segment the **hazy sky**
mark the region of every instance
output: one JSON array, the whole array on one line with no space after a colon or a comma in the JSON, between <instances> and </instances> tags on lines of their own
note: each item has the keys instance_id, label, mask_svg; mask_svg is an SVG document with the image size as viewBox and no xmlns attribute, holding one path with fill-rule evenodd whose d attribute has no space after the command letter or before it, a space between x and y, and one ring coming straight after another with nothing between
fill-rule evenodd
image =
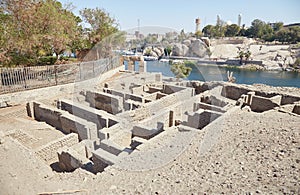
<instances>
[{"instance_id":1,"label":"hazy sky","mask_svg":"<svg viewBox=\"0 0 300 195\"><path fill-rule=\"evenodd\" d=\"M219 15L223 21L230 21L237 24L238 14L242 14L242 23L249 27L254 19L260 19L266 22L277 22L281 21L286 24L291 23L300 23L300 0L204 0L206 1L198 0L130 0L59 0L63 3L70 2L76 7L74 13L78 15L80 9L86 8L94 8L96 7L103 8L108 12L118 21L122 30L126 30L138 27L138 18L140 21L140 26L154 26L170 28L179 31L183 29L187 32L195 32L195 20L198 16L201 20L201 28L208 24L216 24L217 15Z\"/></svg>"}]
</instances>

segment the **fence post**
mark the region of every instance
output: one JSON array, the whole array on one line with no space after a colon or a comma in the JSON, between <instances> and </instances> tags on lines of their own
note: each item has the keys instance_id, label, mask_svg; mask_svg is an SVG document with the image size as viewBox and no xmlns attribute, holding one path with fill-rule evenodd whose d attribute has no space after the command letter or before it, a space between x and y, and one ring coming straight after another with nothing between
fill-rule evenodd
<instances>
[{"instance_id":1,"label":"fence post","mask_svg":"<svg viewBox=\"0 0 300 195\"><path fill-rule=\"evenodd\" d=\"M23 76L24 81L25 89L29 86L27 86L26 78L27 72L25 67L23 67L23 75L19 75L21 76L19 77ZM21 78L20 79L21 81Z\"/></svg>"},{"instance_id":2,"label":"fence post","mask_svg":"<svg viewBox=\"0 0 300 195\"><path fill-rule=\"evenodd\" d=\"M54 66L55 78L55 85L58 85L57 74L57 65Z\"/></svg>"},{"instance_id":3,"label":"fence post","mask_svg":"<svg viewBox=\"0 0 300 195\"><path fill-rule=\"evenodd\" d=\"M93 61L93 77L95 77L95 61Z\"/></svg>"}]
</instances>

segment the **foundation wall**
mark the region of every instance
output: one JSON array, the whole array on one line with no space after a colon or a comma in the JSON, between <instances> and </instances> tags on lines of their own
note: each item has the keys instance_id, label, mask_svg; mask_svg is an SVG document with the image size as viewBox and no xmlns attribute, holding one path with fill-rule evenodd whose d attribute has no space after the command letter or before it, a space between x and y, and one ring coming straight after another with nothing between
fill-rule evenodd
<instances>
[{"instance_id":1,"label":"foundation wall","mask_svg":"<svg viewBox=\"0 0 300 195\"><path fill-rule=\"evenodd\" d=\"M300 115L300 105L295 105L292 112L296 114Z\"/></svg>"},{"instance_id":2,"label":"foundation wall","mask_svg":"<svg viewBox=\"0 0 300 195\"><path fill-rule=\"evenodd\" d=\"M40 158L48 162L56 158L57 156L57 151L61 148L66 146L69 147L78 143L78 135L74 133L71 133L57 140L55 140L37 149L35 152Z\"/></svg>"},{"instance_id":3,"label":"foundation wall","mask_svg":"<svg viewBox=\"0 0 300 195\"><path fill-rule=\"evenodd\" d=\"M78 168L86 166L89 164L92 165L92 162L86 158L85 157L85 156L80 154L72 148L65 148L61 150L57 153L58 155L59 163L59 167L63 170L69 172L73 171Z\"/></svg>"},{"instance_id":4,"label":"foundation wall","mask_svg":"<svg viewBox=\"0 0 300 195\"><path fill-rule=\"evenodd\" d=\"M117 123L117 120L115 116L108 113L104 113L104 111L102 111L83 105L73 102L69 100L59 100L58 103L58 107L63 110L67 111L72 114L76 116L84 119L88 121L92 122L96 124L98 129L101 129L105 127L110 127L110 125L113 125Z\"/></svg>"},{"instance_id":5,"label":"foundation wall","mask_svg":"<svg viewBox=\"0 0 300 195\"><path fill-rule=\"evenodd\" d=\"M103 172L106 167L114 164L117 160L117 156L114 155L110 153L105 151L102 149L98 149L92 152L92 155L93 153L92 159L94 163L94 171L97 172Z\"/></svg>"},{"instance_id":6,"label":"foundation wall","mask_svg":"<svg viewBox=\"0 0 300 195\"><path fill-rule=\"evenodd\" d=\"M182 124L193 128L200 129L204 128L206 126L217 118L221 116L221 113L218 113L213 111L203 110L204 111L194 113L193 115L189 115L188 117L188 121Z\"/></svg>"},{"instance_id":7,"label":"foundation wall","mask_svg":"<svg viewBox=\"0 0 300 195\"><path fill-rule=\"evenodd\" d=\"M97 131L97 127L95 123L89 122L83 119L70 114L65 114L60 116L61 123L62 127L62 129L65 133L69 133L73 132L78 134L79 136L79 140L89 139L94 140L98 139Z\"/></svg>"},{"instance_id":8,"label":"foundation wall","mask_svg":"<svg viewBox=\"0 0 300 195\"><path fill-rule=\"evenodd\" d=\"M136 125L138 126L134 126L132 130L132 135L135 136L145 139L149 139L153 137L158 134L158 133L162 131L162 128L153 128L143 125Z\"/></svg>"},{"instance_id":9,"label":"foundation wall","mask_svg":"<svg viewBox=\"0 0 300 195\"><path fill-rule=\"evenodd\" d=\"M267 98L259 96L255 96L255 94L252 98L252 101L250 107L252 111L257 112L262 112L273 109L274 108L280 106L281 98L281 96L271 98Z\"/></svg>"},{"instance_id":10,"label":"foundation wall","mask_svg":"<svg viewBox=\"0 0 300 195\"><path fill-rule=\"evenodd\" d=\"M225 113L225 111L220 108L222 107L219 107L212 105L200 102L201 103L195 103L194 106L194 112L195 112L200 109L209 110L215 111L223 113Z\"/></svg>"},{"instance_id":11,"label":"foundation wall","mask_svg":"<svg viewBox=\"0 0 300 195\"><path fill-rule=\"evenodd\" d=\"M164 85L163 90L162 92L166 94L170 94L181 91L182 90L187 89L184 87L182 87L174 85Z\"/></svg>"},{"instance_id":12,"label":"foundation wall","mask_svg":"<svg viewBox=\"0 0 300 195\"><path fill-rule=\"evenodd\" d=\"M247 94L250 90L251 92L251 90L235 86L223 86L221 94L222 96L230 99L237 100L242 96L240 95Z\"/></svg>"},{"instance_id":13,"label":"foundation wall","mask_svg":"<svg viewBox=\"0 0 300 195\"><path fill-rule=\"evenodd\" d=\"M52 108L48 106L37 102L33 102L34 117L36 120L45 122L58 129L62 129L60 118L61 114L62 116L62 111L59 110L55 108Z\"/></svg>"},{"instance_id":14,"label":"foundation wall","mask_svg":"<svg viewBox=\"0 0 300 195\"><path fill-rule=\"evenodd\" d=\"M114 114L121 112L122 112L123 108L123 98L110 94L102 92L97 92L87 91L86 94L86 101L90 103L91 106L101 110L103 110L109 113Z\"/></svg>"}]
</instances>

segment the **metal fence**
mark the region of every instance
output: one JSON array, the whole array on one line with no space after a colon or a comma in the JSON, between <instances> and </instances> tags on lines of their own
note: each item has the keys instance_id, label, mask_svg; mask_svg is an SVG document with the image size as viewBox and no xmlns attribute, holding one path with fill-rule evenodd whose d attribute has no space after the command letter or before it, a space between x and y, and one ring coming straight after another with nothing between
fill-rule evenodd
<instances>
[{"instance_id":1,"label":"metal fence","mask_svg":"<svg viewBox=\"0 0 300 195\"><path fill-rule=\"evenodd\" d=\"M121 65L119 57L113 57L115 58L104 59L93 61L62 65L40 66L29 67L7 68L0 68L0 94L4 94L9 93L44 87L64 84L86 80L100 76L101 74L118 67Z\"/></svg>"}]
</instances>

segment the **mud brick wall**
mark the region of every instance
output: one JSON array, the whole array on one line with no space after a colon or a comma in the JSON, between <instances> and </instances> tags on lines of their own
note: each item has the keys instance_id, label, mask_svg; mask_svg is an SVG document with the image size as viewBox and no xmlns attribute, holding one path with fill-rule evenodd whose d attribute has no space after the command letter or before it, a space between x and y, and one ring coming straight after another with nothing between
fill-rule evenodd
<instances>
[{"instance_id":1,"label":"mud brick wall","mask_svg":"<svg viewBox=\"0 0 300 195\"><path fill-rule=\"evenodd\" d=\"M98 129L103 129L101 128L107 127L107 121L108 119L102 117L101 113L102 112L98 110L90 107L73 102L69 100L59 100L58 102L58 106L63 110L65 110L72 114L76 116L84 119L88 121L92 122L96 124ZM112 122L111 120L110 124L114 124L113 120ZM105 113L108 115L111 115L107 113ZM114 117L113 115L110 116Z\"/></svg>"},{"instance_id":2,"label":"mud brick wall","mask_svg":"<svg viewBox=\"0 0 300 195\"><path fill-rule=\"evenodd\" d=\"M194 93L194 89L192 88L187 88L185 89L180 91L176 93L163 97L157 101L148 103L144 105L144 107L125 113L123 113L118 116L125 117L128 121L132 122L136 122L141 121L153 115L153 114L157 115L157 112L163 108L166 108L177 104L183 101L191 99L192 96L193 98Z\"/></svg>"},{"instance_id":3,"label":"mud brick wall","mask_svg":"<svg viewBox=\"0 0 300 195\"><path fill-rule=\"evenodd\" d=\"M139 126L134 126L132 130L133 137L134 136L140 137L145 139L149 139L156 135L158 133L158 129L149 127L144 125L137 125Z\"/></svg>"},{"instance_id":4,"label":"mud brick wall","mask_svg":"<svg viewBox=\"0 0 300 195\"><path fill-rule=\"evenodd\" d=\"M177 86L173 85L175 86L171 85L164 85L163 90L162 92L166 94L170 94L183 90L187 88L184 87Z\"/></svg>"},{"instance_id":5,"label":"mud brick wall","mask_svg":"<svg viewBox=\"0 0 300 195\"><path fill-rule=\"evenodd\" d=\"M204 128L207 125L213 121L220 116L221 116L221 113L219 113L212 111L206 110L204 110L197 112L192 115L189 115L188 117L188 121L182 124L193 128L200 129Z\"/></svg>"},{"instance_id":6,"label":"mud brick wall","mask_svg":"<svg viewBox=\"0 0 300 195\"><path fill-rule=\"evenodd\" d=\"M137 95L143 94L144 90L144 86L137 86L139 87L134 87L131 89L133 94L139 94Z\"/></svg>"},{"instance_id":7,"label":"mud brick wall","mask_svg":"<svg viewBox=\"0 0 300 195\"><path fill-rule=\"evenodd\" d=\"M104 169L108 166L115 164L117 161L117 156L114 155L110 153L105 151L102 149L98 149L92 152L92 160L94 163L94 172L100 172L104 171Z\"/></svg>"},{"instance_id":8,"label":"mud brick wall","mask_svg":"<svg viewBox=\"0 0 300 195\"><path fill-rule=\"evenodd\" d=\"M300 105L295 105L292 112L296 114L300 115Z\"/></svg>"},{"instance_id":9,"label":"mud brick wall","mask_svg":"<svg viewBox=\"0 0 300 195\"><path fill-rule=\"evenodd\" d=\"M201 107L201 109L210 110L216 111L218 112L225 113L225 111L220 107L208 104L200 102L201 103L195 103L194 106L194 111L196 111L200 109Z\"/></svg>"},{"instance_id":10,"label":"mud brick wall","mask_svg":"<svg viewBox=\"0 0 300 195\"><path fill-rule=\"evenodd\" d=\"M300 97L296 96L286 95L287 94L282 94L281 105L291 104L295 102L300 101Z\"/></svg>"},{"instance_id":11,"label":"mud brick wall","mask_svg":"<svg viewBox=\"0 0 300 195\"><path fill-rule=\"evenodd\" d=\"M157 113L142 121L140 121L140 124L151 129L154 129L160 131L164 129L164 127L169 127L170 113L170 108L167 109L162 111L161 111Z\"/></svg>"},{"instance_id":12,"label":"mud brick wall","mask_svg":"<svg viewBox=\"0 0 300 195\"><path fill-rule=\"evenodd\" d=\"M52 108L43 104L37 102L33 102L34 117L36 120L45 122L58 129L59 129L63 128L61 126L60 116L62 115L62 111L55 108Z\"/></svg>"},{"instance_id":13,"label":"mud brick wall","mask_svg":"<svg viewBox=\"0 0 300 195\"><path fill-rule=\"evenodd\" d=\"M280 97L279 95L277 99L276 96L272 98L267 98L253 95L252 100L250 107L252 111L258 112L262 112L273 109L274 108L279 106L281 101L281 95Z\"/></svg>"},{"instance_id":14,"label":"mud brick wall","mask_svg":"<svg viewBox=\"0 0 300 195\"><path fill-rule=\"evenodd\" d=\"M61 148L65 146L69 147L78 143L78 135L74 133L71 133L59 139L53 141L37 149L35 152L39 157L47 162L49 162L57 158L57 151Z\"/></svg>"},{"instance_id":15,"label":"mud brick wall","mask_svg":"<svg viewBox=\"0 0 300 195\"><path fill-rule=\"evenodd\" d=\"M90 139L96 139L98 138L97 131L97 127L95 123L89 122L83 119L70 114L63 114L65 115L61 115L60 119L61 121L62 129L65 133L69 133L73 132L78 134L79 136L79 140Z\"/></svg>"},{"instance_id":16,"label":"mud brick wall","mask_svg":"<svg viewBox=\"0 0 300 195\"><path fill-rule=\"evenodd\" d=\"M252 90L248 89L242 88L239 86L224 86L222 89L221 95L224 97L235 100L237 100L242 96L240 95L246 94Z\"/></svg>"},{"instance_id":17,"label":"mud brick wall","mask_svg":"<svg viewBox=\"0 0 300 195\"><path fill-rule=\"evenodd\" d=\"M162 92L163 90L164 89L157 87L152 87L154 86L150 87L149 87L147 92L149 93Z\"/></svg>"},{"instance_id":18,"label":"mud brick wall","mask_svg":"<svg viewBox=\"0 0 300 195\"><path fill-rule=\"evenodd\" d=\"M143 97L141 96L136 95L132 94L125 94L125 100L129 100L128 99L139 102L143 102Z\"/></svg>"},{"instance_id":19,"label":"mud brick wall","mask_svg":"<svg viewBox=\"0 0 300 195\"><path fill-rule=\"evenodd\" d=\"M121 112L122 112L123 108L123 98L110 94L102 92L97 92L87 91L86 96L86 101L90 103L91 106L101 110L103 110L109 113L114 114Z\"/></svg>"},{"instance_id":20,"label":"mud brick wall","mask_svg":"<svg viewBox=\"0 0 300 195\"><path fill-rule=\"evenodd\" d=\"M122 92L116 90L105 88L102 90L106 93L110 94L124 98L125 94Z\"/></svg>"}]
</instances>

